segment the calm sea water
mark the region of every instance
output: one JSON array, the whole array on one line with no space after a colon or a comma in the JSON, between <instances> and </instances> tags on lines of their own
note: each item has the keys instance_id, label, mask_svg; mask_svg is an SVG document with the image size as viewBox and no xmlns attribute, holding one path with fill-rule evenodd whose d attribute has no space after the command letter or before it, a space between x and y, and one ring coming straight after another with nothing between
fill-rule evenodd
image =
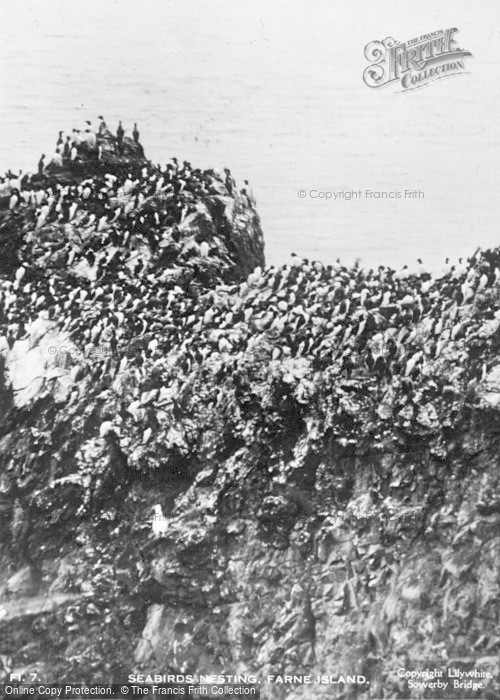
<instances>
[{"instance_id":1,"label":"calm sea water","mask_svg":"<svg viewBox=\"0 0 500 700\"><path fill-rule=\"evenodd\" d=\"M33 168L41 152L51 153L58 129L68 129L102 113L110 125L122 118L130 129L137 120L148 157L163 163L174 154L201 167L230 167L238 180L250 179L264 227L268 262L281 263L291 252L323 260L360 258L367 264L389 263L398 266L422 256L430 266L472 252L476 246L499 245L498 225L499 211L500 4L495 0L473 3L468 0L421 0L416 7L390 0L371 4L350 0L88 0L0 1L0 168ZM475 55L466 62L470 74L446 79L407 94L367 89L362 80L365 44L391 35L402 41L446 27L458 27L460 45ZM424 199L327 201L298 197L298 191L344 189L423 190Z\"/></svg>"}]
</instances>

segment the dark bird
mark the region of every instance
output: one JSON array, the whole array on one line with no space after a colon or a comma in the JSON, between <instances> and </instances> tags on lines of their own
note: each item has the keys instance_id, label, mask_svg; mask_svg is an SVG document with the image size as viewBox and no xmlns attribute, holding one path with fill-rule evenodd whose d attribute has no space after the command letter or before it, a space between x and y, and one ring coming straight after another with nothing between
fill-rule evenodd
<instances>
[{"instance_id":1,"label":"dark bird","mask_svg":"<svg viewBox=\"0 0 500 700\"><path fill-rule=\"evenodd\" d=\"M103 116L101 115L99 115L100 122L99 127L99 133L100 135L104 134L107 130L107 126Z\"/></svg>"},{"instance_id":2,"label":"dark bird","mask_svg":"<svg viewBox=\"0 0 500 700\"><path fill-rule=\"evenodd\" d=\"M117 130L117 138L119 143L121 144L123 140L124 134L125 133L123 128L122 126L122 122L120 119L119 124Z\"/></svg>"}]
</instances>

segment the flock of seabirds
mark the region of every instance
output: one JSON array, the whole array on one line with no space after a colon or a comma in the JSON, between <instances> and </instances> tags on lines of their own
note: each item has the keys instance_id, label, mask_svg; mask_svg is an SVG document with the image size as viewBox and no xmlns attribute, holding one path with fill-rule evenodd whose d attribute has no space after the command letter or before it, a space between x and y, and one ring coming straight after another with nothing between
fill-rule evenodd
<instances>
[{"instance_id":1,"label":"flock of seabirds","mask_svg":"<svg viewBox=\"0 0 500 700\"><path fill-rule=\"evenodd\" d=\"M76 346L85 350L105 346L111 350L98 361L93 353L85 371L97 380L126 370L136 372L138 383L145 382L152 369L166 367L172 352L177 359L175 381L180 382L197 366L217 360L229 371L252 352L267 362L306 357L317 371L335 365L341 378L369 377L375 382L394 385L410 396L416 379L447 350L458 349L462 340L475 346L463 368L467 382L483 379L487 370L487 342L479 331L484 320L499 318L490 293L498 286L500 275L500 252L478 250L468 259L446 264L439 273L429 272L422 263L396 271L383 265L375 269L335 262L328 264L295 257L282 266L257 267L245 280L235 284L223 276L237 264L226 232L189 229L187 218L214 195L243 197L255 205L248 183L238 190L229 170L222 174L194 169L189 162L179 163L175 158L164 168L126 158L127 150L140 145L137 124L131 138L125 136L121 121L115 137L102 119L96 132L90 124L66 137L60 132L55 156L34 175L6 175L0 185L0 211L26 232L20 251L26 262L0 283L0 335L6 336L9 346L28 335L30 325L40 317L58 324ZM105 166L110 153L119 160L119 166L68 184L56 177L58 171L78 162L102 161ZM433 376L434 392L442 392L446 381ZM84 371L80 363L71 369L75 381Z\"/></svg>"}]
</instances>

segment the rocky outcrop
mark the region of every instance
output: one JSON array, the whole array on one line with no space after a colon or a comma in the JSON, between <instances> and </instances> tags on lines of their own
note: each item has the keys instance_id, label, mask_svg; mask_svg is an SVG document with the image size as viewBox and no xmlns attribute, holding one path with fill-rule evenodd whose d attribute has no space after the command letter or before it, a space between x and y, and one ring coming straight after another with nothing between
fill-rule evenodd
<instances>
[{"instance_id":1,"label":"rocky outcrop","mask_svg":"<svg viewBox=\"0 0 500 700\"><path fill-rule=\"evenodd\" d=\"M3 363L0 482L3 572L0 576L0 650L6 671L37 665L47 680L123 681L130 672L157 672L327 676L339 683L262 684L262 698L497 697L500 491L498 463L500 300L498 284L499 250L475 255L466 266L433 277L422 271L401 275L300 261L264 271L262 235L252 200L229 179L190 168L165 174L140 161L137 170L116 161L113 173L85 172L91 183L61 195L63 179L43 181L54 199L44 220L36 197L0 212L1 232L18 230L2 285ZM458 688L448 693L411 688L399 671L425 668L475 670L485 673L487 689ZM157 503L165 514L163 537L154 539L150 522Z\"/></svg>"}]
</instances>

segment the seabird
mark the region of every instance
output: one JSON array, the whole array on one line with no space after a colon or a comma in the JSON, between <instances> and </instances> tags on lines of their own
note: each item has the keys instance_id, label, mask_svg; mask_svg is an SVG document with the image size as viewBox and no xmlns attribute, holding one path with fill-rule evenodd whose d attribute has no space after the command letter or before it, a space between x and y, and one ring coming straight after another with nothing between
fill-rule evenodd
<instances>
[{"instance_id":1,"label":"seabird","mask_svg":"<svg viewBox=\"0 0 500 700\"><path fill-rule=\"evenodd\" d=\"M118 436L120 435L120 431L119 427L115 425L111 420L105 420L100 426L99 431L100 438L104 438L113 434Z\"/></svg>"},{"instance_id":2,"label":"seabird","mask_svg":"<svg viewBox=\"0 0 500 700\"><path fill-rule=\"evenodd\" d=\"M98 116L98 117L100 121L99 128L99 133L100 135L104 134L107 130L107 126L103 116L102 115Z\"/></svg>"},{"instance_id":3,"label":"seabird","mask_svg":"<svg viewBox=\"0 0 500 700\"><path fill-rule=\"evenodd\" d=\"M156 504L153 509L154 513L152 520L152 533L155 538L165 537L167 533L168 529L168 523L167 519L163 514L162 508L160 504Z\"/></svg>"},{"instance_id":4,"label":"seabird","mask_svg":"<svg viewBox=\"0 0 500 700\"><path fill-rule=\"evenodd\" d=\"M14 191L11 196L9 200L9 209L12 210L15 208L19 201L19 193L16 191Z\"/></svg>"},{"instance_id":5,"label":"seabird","mask_svg":"<svg viewBox=\"0 0 500 700\"><path fill-rule=\"evenodd\" d=\"M24 266L20 266L16 271L15 276L16 281L19 282L23 279L26 273L26 269Z\"/></svg>"},{"instance_id":6,"label":"seabird","mask_svg":"<svg viewBox=\"0 0 500 700\"><path fill-rule=\"evenodd\" d=\"M96 135L90 128L85 129L86 137L86 141L89 148L93 149L95 148L97 144L97 140Z\"/></svg>"}]
</instances>

